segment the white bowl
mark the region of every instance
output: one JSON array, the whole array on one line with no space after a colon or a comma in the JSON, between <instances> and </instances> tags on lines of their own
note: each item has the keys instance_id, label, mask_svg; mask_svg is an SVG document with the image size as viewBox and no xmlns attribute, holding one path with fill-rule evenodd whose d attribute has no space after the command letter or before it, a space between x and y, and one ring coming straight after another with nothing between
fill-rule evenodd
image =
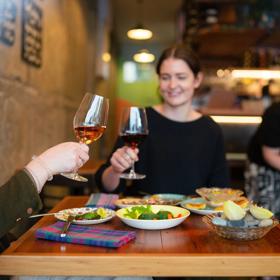
<instances>
[{"instance_id":1,"label":"white bowl","mask_svg":"<svg viewBox=\"0 0 280 280\"><path fill-rule=\"evenodd\" d=\"M175 216L181 214L182 216L178 218L159 220L145 220L128 218L123 215L127 212L127 209L130 209L135 206L120 209L116 211L116 215L126 224L132 227L141 229L154 230L158 230L170 228L174 227L178 225L184 221L190 214L190 211L187 210L180 207L165 205L151 205L151 208L154 213L156 213L161 210L165 211L169 211ZM148 205L144 205L142 206L146 206Z\"/></svg>"}]
</instances>

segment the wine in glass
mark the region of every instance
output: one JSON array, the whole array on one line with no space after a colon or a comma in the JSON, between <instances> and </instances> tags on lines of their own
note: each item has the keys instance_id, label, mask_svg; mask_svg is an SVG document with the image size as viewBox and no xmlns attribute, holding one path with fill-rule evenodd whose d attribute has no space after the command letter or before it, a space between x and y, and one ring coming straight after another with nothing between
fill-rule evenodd
<instances>
[{"instance_id":1,"label":"wine in glass","mask_svg":"<svg viewBox=\"0 0 280 280\"><path fill-rule=\"evenodd\" d=\"M144 108L134 107L128 107L130 108L125 108L122 114L119 134L127 146L131 147L133 149L137 148L139 144L144 141L148 134L148 124L147 119L146 112ZM119 178L132 179L142 179L147 176L144 174L139 174L135 172L134 161L131 168L130 173L122 173Z\"/></svg>"},{"instance_id":2,"label":"wine in glass","mask_svg":"<svg viewBox=\"0 0 280 280\"><path fill-rule=\"evenodd\" d=\"M88 145L99 139L103 134L106 128L107 121L108 117L109 105L109 100L103 96L95 95L90 93L86 93L74 117L73 125L74 127L75 135L79 142L84 143ZM78 181L87 182L87 178L81 176L77 173L62 173L62 175L68 178Z\"/></svg>"}]
</instances>

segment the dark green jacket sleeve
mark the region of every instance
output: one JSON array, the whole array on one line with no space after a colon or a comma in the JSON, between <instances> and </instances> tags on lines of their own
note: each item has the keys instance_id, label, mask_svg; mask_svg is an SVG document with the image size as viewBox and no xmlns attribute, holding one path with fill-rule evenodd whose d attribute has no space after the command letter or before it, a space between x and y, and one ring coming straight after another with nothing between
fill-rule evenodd
<instances>
[{"instance_id":1,"label":"dark green jacket sleeve","mask_svg":"<svg viewBox=\"0 0 280 280\"><path fill-rule=\"evenodd\" d=\"M42 206L41 200L38 193L34 182L31 177L27 173L27 171L23 170L16 174L6 183L0 187L0 238L16 225L17 221L18 221L31 215L33 211L38 211Z\"/></svg>"}]
</instances>

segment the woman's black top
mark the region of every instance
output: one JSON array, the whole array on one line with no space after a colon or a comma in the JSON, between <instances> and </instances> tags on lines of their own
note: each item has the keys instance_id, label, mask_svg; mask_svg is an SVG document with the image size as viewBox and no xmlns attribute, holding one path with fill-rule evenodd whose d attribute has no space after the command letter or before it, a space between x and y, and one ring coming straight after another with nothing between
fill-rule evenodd
<instances>
[{"instance_id":1,"label":"woman's black top","mask_svg":"<svg viewBox=\"0 0 280 280\"><path fill-rule=\"evenodd\" d=\"M280 102L273 104L267 109L263 115L262 123L261 123L256 132L251 139L249 143L248 152L248 157L251 162L264 166L269 167L273 169L264 159L262 153L262 146L267 146L273 148L280 148Z\"/></svg>"},{"instance_id":2,"label":"woman's black top","mask_svg":"<svg viewBox=\"0 0 280 280\"><path fill-rule=\"evenodd\" d=\"M130 181L130 187L124 185L125 180L121 179L121 182L115 192L121 192L127 195L134 195L146 193L152 194L159 193L195 194L195 189L199 187L211 187L215 186L222 187L228 186L229 182L228 170L225 158L223 137L220 127L209 117L203 116L196 120L187 122L181 122L170 120L150 107L146 109L149 129L149 134L146 139L139 147L139 161L135 163L135 170L139 173L146 174L146 178L141 180L136 180ZM95 176L98 187L103 191L105 191L101 181L101 177L104 171L110 164L111 154L108 161L100 167ZM118 138L113 151L124 145L123 139Z\"/></svg>"}]
</instances>

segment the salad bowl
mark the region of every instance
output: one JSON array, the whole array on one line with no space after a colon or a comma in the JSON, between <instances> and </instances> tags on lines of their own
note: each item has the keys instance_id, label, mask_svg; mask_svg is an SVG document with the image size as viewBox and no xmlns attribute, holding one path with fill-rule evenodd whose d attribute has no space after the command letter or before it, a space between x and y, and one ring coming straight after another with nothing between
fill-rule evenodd
<instances>
[{"instance_id":1,"label":"salad bowl","mask_svg":"<svg viewBox=\"0 0 280 280\"><path fill-rule=\"evenodd\" d=\"M123 222L129 226L140 229L153 230L158 230L170 228L174 227L180 224L190 215L190 211L186 209L179 207L167 205L143 205L139 206L133 206L125 208L120 209L116 212L116 216L120 218ZM138 212L134 209L140 209L141 213L141 206L143 210L148 208L155 214L157 214L161 211L162 213L167 211L171 213L172 217L161 219L141 219L141 214L139 213L135 216L129 213Z\"/></svg>"}]
</instances>

